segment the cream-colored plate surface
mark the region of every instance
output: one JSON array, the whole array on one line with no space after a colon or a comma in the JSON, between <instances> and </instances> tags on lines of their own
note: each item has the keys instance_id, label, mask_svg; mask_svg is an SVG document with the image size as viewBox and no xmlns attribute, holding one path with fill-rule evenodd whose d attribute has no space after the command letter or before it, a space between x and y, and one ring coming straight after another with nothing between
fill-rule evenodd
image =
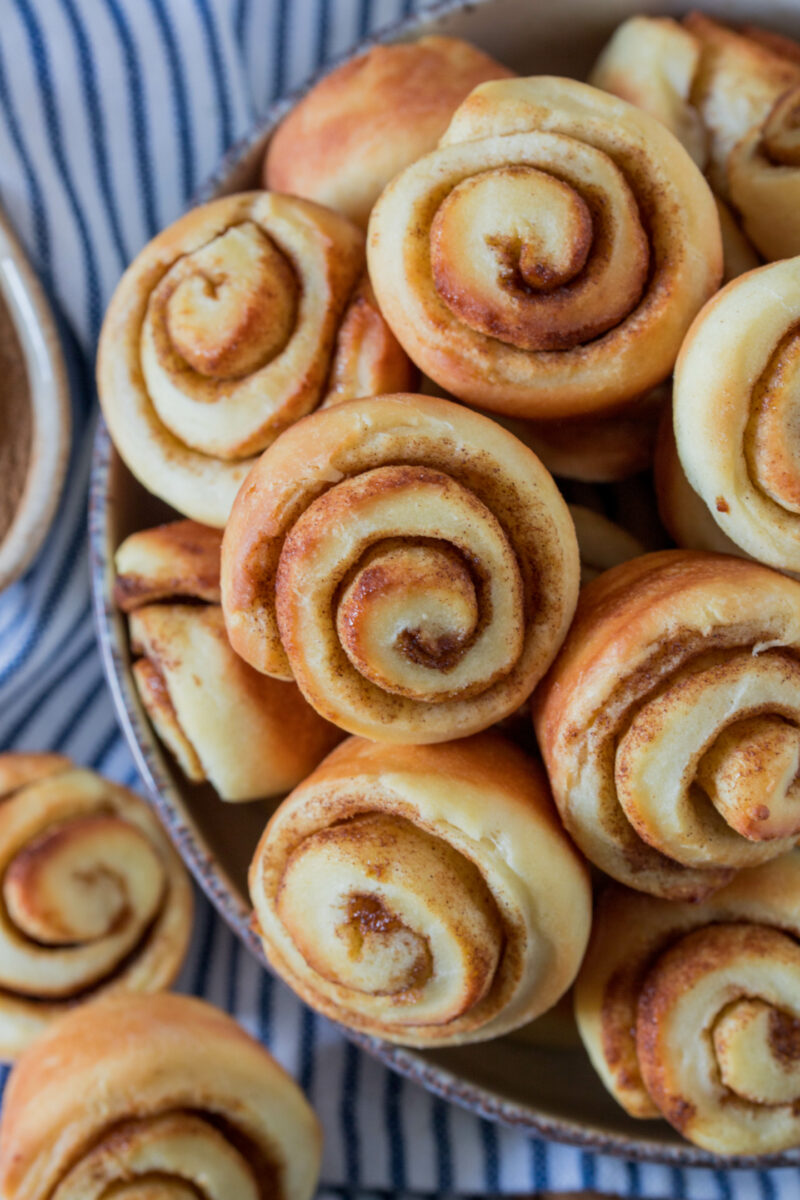
<instances>
[{"instance_id":1,"label":"cream-colored plate surface","mask_svg":"<svg viewBox=\"0 0 800 1200\"><path fill-rule=\"evenodd\" d=\"M122 465L101 428L97 439L93 477L92 536L95 603L106 668L125 732L151 794L182 855L216 906L249 948L263 962L262 952L250 928L244 875L267 811L263 805L224 807L209 788L191 787L182 779L152 733L134 691L124 624L110 602L114 549L128 533L169 517L169 510L144 492ZM416 1053L347 1033L394 1068L439 1094L492 1119L633 1158L675 1164L720 1165L722 1160L688 1145L663 1121L637 1122L629 1118L606 1093L564 1022L548 1021L544 1029L482 1045ZM448 1L433 6L422 25L406 24L385 37L412 37L425 30L466 37L522 72L584 76L613 27L633 11L681 12L677 4L630 3L619 0L487 0L465 3ZM228 154L201 199L254 186L263 152L275 123L291 103L291 98L274 108L259 127ZM706 3L705 10L733 20L737 15L800 36L800 4L753 1L749 3ZM770 1158L772 1163L800 1163L800 1152Z\"/></svg>"}]
</instances>

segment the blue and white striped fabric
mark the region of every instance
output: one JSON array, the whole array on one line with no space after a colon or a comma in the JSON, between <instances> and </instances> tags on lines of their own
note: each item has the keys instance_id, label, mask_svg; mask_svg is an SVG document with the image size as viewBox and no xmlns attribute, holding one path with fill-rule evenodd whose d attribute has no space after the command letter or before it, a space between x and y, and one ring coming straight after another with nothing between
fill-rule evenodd
<instances>
[{"instance_id":1,"label":"blue and white striped fabric","mask_svg":"<svg viewBox=\"0 0 800 1200\"><path fill-rule=\"evenodd\" d=\"M423 0L2 0L0 7L0 198L61 314L72 383L75 441L68 482L55 526L33 570L0 599L0 748L59 750L129 785L138 780L117 727L95 647L90 613L85 518L88 465L95 408L90 365L105 305L125 264L156 231L177 216L226 148L271 101L367 34L427 6ZM200 902L193 947L180 985L226 1008L272 1049L306 1089L326 1128L323 1186L339 1195L359 1189L408 1192L485 1194L590 1187L621 1195L716 1200L797 1200L800 1172L712 1172L638 1166L533 1139L484 1123L423 1093L357 1050L258 968L206 904Z\"/></svg>"}]
</instances>

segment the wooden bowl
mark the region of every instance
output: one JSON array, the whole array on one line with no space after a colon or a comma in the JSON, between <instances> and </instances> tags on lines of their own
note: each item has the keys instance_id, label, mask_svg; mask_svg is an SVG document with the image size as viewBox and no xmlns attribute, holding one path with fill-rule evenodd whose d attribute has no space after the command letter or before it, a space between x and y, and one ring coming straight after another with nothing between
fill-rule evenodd
<instances>
[{"instance_id":1,"label":"wooden bowl","mask_svg":"<svg viewBox=\"0 0 800 1200\"><path fill-rule=\"evenodd\" d=\"M638 1122L629 1117L606 1092L567 1021L554 1022L549 1015L523 1031L489 1043L424 1051L409 1050L344 1029L343 1034L408 1078L484 1117L552 1138L632 1159L675 1165L727 1166L786 1165L800 1163L800 1151L755 1158L720 1158L686 1143L663 1121ZM268 969L260 944L251 927L246 885L247 866L269 810L264 804L225 806L210 788L188 785L157 740L140 705L132 677L125 621L112 605L113 553L126 534L174 516L163 504L147 494L124 467L102 426L97 433L92 483L91 534L96 615L105 667L125 734L154 803L183 858L211 900L253 955ZM429 9L424 20L407 22L381 35L387 41L435 32L465 37L520 71L584 76L613 28L629 14L649 7L655 12L680 11L678 4L620 0L541 0L527 5L515 0L447 0ZM296 95L280 102L250 134L230 151L198 198L202 200L256 186L263 153L275 124L297 99ZM750 15L787 32L788 12L780 3L745 4L712 0L703 7L727 19ZM800 13L795 12L794 34L800 34Z\"/></svg>"},{"instance_id":2,"label":"wooden bowl","mask_svg":"<svg viewBox=\"0 0 800 1200\"><path fill-rule=\"evenodd\" d=\"M68 386L58 333L45 293L5 218L0 213L0 378L3 382L0 413L0 591L22 574L38 552L50 525L61 490L69 454L71 427Z\"/></svg>"}]
</instances>

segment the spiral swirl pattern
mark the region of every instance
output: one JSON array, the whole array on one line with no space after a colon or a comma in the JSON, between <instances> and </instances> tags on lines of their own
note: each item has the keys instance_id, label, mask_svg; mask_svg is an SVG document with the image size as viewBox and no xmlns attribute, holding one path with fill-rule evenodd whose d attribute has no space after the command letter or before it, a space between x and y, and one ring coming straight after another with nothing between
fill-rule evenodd
<instances>
[{"instance_id":1,"label":"spiral swirl pattern","mask_svg":"<svg viewBox=\"0 0 800 1200\"><path fill-rule=\"evenodd\" d=\"M690 486L702 500L717 526L739 549L759 561L786 571L800 572L800 471L798 467L797 388L800 377L800 258L767 265L732 282L705 307L690 330L676 368L673 402L673 422L678 455Z\"/></svg>"},{"instance_id":2,"label":"spiral swirl pattern","mask_svg":"<svg viewBox=\"0 0 800 1200\"><path fill-rule=\"evenodd\" d=\"M796 850L770 863L741 872L734 881L702 904L666 903L612 885L597 903L590 945L575 987L576 1017L586 1048L606 1086L629 1113L637 1117L663 1116L691 1141L716 1153L763 1153L800 1145L798 1101L800 1094L800 921L800 854Z\"/></svg>"},{"instance_id":3,"label":"spiral swirl pattern","mask_svg":"<svg viewBox=\"0 0 800 1200\"><path fill-rule=\"evenodd\" d=\"M338 393L357 395L362 384L372 391L408 387L408 362L371 301L368 285L359 286L365 267L363 234L345 218L310 202L291 197L256 192L226 197L190 212L148 244L126 272L110 304L99 343L98 386L106 420L118 450L140 482L179 511L210 526L223 527L235 495L254 458L287 426L319 405L327 394L330 376ZM371 336L358 338L367 310Z\"/></svg>"},{"instance_id":4,"label":"spiral swirl pattern","mask_svg":"<svg viewBox=\"0 0 800 1200\"><path fill-rule=\"evenodd\" d=\"M63 763L59 770L31 771L0 804L0 1057L14 1058L48 1023L79 1000L110 990L153 991L169 986L179 970L188 943L192 913L191 890L184 870L150 811L135 795L92 774Z\"/></svg>"},{"instance_id":5,"label":"spiral swirl pattern","mask_svg":"<svg viewBox=\"0 0 800 1200\"><path fill-rule=\"evenodd\" d=\"M276 970L314 1008L346 1024L406 1045L441 1045L493 1038L532 1019L553 1006L574 979L589 932L590 896L587 874L556 820L543 773L512 743L491 732L435 746L386 747L354 737L346 741L280 806L263 835L250 870L250 890L265 951Z\"/></svg>"},{"instance_id":6,"label":"spiral swirl pattern","mask_svg":"<svg viewBox=\"0 0 800 1200\"><path fill-rule=\"evenodd\" d=\"M743 222L749 237L767 259L780 259L800 254L800 82L778 98L762 126L751 129L736 145L729 156L727 167L731 200L742 215Z\"/></svg>"},{"instance_id":7,"label":"spiral swirl pattern","mask_svg":"<svg viewBox=\"0 0 800 1200\"><path fill-rule=\"evenodd\" d=\"M541 77L484 83L459 107L438 149L404 171L388 186L372 212L368 242L370 274L385 318L416 364L440 385L462 399L509 415L541 419L603 414L643 394L668 376L689 322L718 285L721 272L720 228L708 187L684 150L658 121L627 103L572 80Z\"/></svg>"},{"instance_id":8,"label":"spiral swirl pattern","mask_svg":"<svg viewBox=\"0 0 800 1200\"><path fill-rule=\"evenodd\" d=\"M683 27L692 36L699 51L699 62L691 88L691 102L698 112L706 133L708 152L707 172L712 188L725 199L732 199L730 169L731 161L740 142L754 130L760 130L779 98L789 89L800 84L800 62L797 58L797 45L788 39L761 37L758 30L736 31L699 12L692 12L683 20Z\"/></svg>"},{"instance_id":9,"label":"spiral swirl pattern","mask_svg":"<svg viewBox=\"0 0 800 1200\"><path fill-rule=\"evenodd\" d=\"M795 843L800 832L800 588L797 583L746 560L666 550L641 557L605 573L583 590L575 621L558 659L534 699L536 729L557 804L569 831L593 863L634 889L672 898L699 898L724 884L736 870L779 856Z\"/></svg>"},{"instance_id":10,"label":"spiral swirl pattern","mask_svg":"<svg viewBox=\"0 0 800 1200\"><path fill-rule=\"evenodd\" d=\"M264 1049L221 1012L194 998L163 995L112 997L81 1008L58 1022L20 1061L9 1082L0 1129L0 1190L7 1200L100 1200L111 1196L137 1200L309 1200L314 1193L322 1141L316 1119L298 1088ZM91 1104L75 1105L75 1095L91 1097Z\"/></svg>"},{"instance_id":11,"label":"spiral swirl pattern","mask_svg":"<svg viewBox=\"0 0 800 1200\"><path fill-rule=\"evenodd\" d=\"M133 534L122 543L116 554L115 600L128 615L134 679L143 705L159 736L191 782L211 782L222 799L232 801L266 798L285 793L303 779L342 736L307 704L295 684L263 676L238 657L230 646L219 601L221 532L181 520Z\"/></svg>"},{"instance_id":12,"label":"spiral swirl pattern","mask_svg":"<svg viewBox=\"0 0 800 1200\"><path fill-rule=\"evenodd\" d=\"M260 460L238 497L223 539L222 598L228 635L235 650L258 671L295 680L314 709L346 730L385 741L429 743L478 731L511 712L525 699L553 657L570 621L578 586L578 551L569 513L552 480L533 453L492 421L448 401L424 396L393 396L350 402L314 415L284 434Z\"/></svg>"}]
</instances>

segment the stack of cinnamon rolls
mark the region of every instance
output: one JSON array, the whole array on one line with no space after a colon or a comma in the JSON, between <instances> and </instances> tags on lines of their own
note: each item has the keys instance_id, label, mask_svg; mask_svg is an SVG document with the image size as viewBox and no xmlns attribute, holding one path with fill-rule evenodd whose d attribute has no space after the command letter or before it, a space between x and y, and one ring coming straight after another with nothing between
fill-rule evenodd
<instances>
[{"instance_id":1,"label":"stack of cinnamon rolls","mask_svg":"<svg viewBox=\"0 0 800 1200\"><path fill-rule=\"evenodd\" d=\"M188 781L210 781L223 801L272 798L276 808L253 855L249 881L255 920L271 965L312 1007L350 1027L409 1046L443 1046L502 1036L548 1012L572 989L579 1033L604 1084L632 1116L663 1116L692 1141L715 1152L762 1153L800 1144L800 633L800 45L779 35L693 16L681 21L637 16L618 30L585 81L516 75L468 44L442 37L373 50L324 78L283 121L266 152L261 190L221 198L186 215L142 250L118 286L102 333L97 372L103 411L119 454L144 486L175 509L175 521L131 535L118 549L116 599L128 615L134 679L156 730ZM38 924L15 900L65 848L20 852L11 799L4 898L11 921ZM87 834L115 823L121 800L109 791ZM47 971L36 955L19 963L25 979ZM33 1019L7 981L16 1022ZM146 858L144 821L127 835ZM76 930L95 918L78 906Z\"/></svg>"}]
</instances>

